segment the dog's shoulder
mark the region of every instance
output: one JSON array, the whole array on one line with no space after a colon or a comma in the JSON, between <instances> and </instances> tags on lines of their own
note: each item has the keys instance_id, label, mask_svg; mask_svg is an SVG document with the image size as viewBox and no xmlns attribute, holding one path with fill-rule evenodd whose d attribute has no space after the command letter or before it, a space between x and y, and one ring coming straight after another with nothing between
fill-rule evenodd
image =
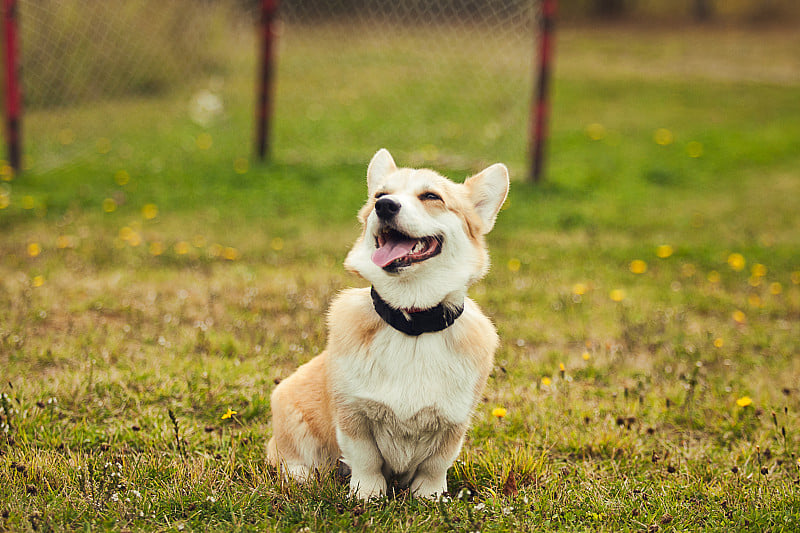
<instances>
[{"instance_id":1,"label":"dog's shoulder","mask_svg":"<svg viewBox=\"0 0 800 533\"><path fill-rule=\"evenodd\" d=\"M328 313L329 342L334 350L348 352L360 350L370 345L375 334L384 324L380 318L374 310L369 288L352 288L344 290L338 294L331 304Z\"/></svg>"},{"instance_id":2,"label":"dog's shoulder","mask_svg":"<svg viewBox=\"0 0 800 533\"><path fill-rule=\"evenodd\" d=\"M464 312L454 325L455 346L457 351L471 357L479 368L486 369L492 365L494 354L499 344L499 337L491 320L483 313L478 305L471 298L465 298Z\"/></svg>"}]
</instances>

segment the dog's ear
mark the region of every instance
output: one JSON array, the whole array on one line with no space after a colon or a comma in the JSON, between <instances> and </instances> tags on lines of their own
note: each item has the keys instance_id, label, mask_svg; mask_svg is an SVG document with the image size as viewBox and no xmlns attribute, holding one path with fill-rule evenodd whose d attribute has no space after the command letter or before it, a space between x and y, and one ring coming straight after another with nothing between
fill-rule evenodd
<instances>
[{"instance_id":1,"label":"dog's ear","mask_svg":"<svg viewBox=\"0 0 800 533\"><path fill-rule=\"evenodd\" d=\"M368 167L367 174L368 195L371 198L383 182L387 176L397 170L396 164L388 150L384 149L380 149L372 158Z\"/></svg>"},{"instance_id":2,"label":"dog's ear","mask_svg":"<svg viewBox=\"0 0 800 533\"><path fill-rule=\"evenodd\" d=\"M505 165L499 163L491 166L466 180L465 185L468 189L475 210L483 222L483 234L488 233L493 227L498 213L506 198L509 187L509 174Z\"/></svg>"}]
</instances>

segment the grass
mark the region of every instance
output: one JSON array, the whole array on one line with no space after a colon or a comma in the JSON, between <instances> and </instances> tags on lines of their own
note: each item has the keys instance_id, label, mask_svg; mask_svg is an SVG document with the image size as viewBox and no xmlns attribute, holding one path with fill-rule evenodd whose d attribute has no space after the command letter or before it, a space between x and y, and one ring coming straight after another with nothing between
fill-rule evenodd
<instances>
[{"instance_id":1,"label":"grass","mask_svg":"<svg viewBox=\"0 0 800 533\"><path fill-rule=\"evenodd\" d=\"M705 49L730 35L565 29L559 42L548 181L537 188L524 183L524 103L504 105L509 94L525 94L526 81L511 65L495 64L489 78L508 81L504 98L476 89L465 108L452 99L477 71L470 63L454 64L431 81L443 92L424 91L404 61L395 67L373 53L358 53L358 38L344 48L338 71L288 44L281 55L274 163L262 166L249 160L249 62L240 58L221 92L227 112L204 127L185 116L191 91L153 100L133 100L34 114L29 118L29 170L2 185L0 260L0 529L11 530L511 530L794 530L800 527L800 342L800 175L800 122L795 47L785 33L742 34L765 65L738 65L736 47L710 51L725 67L723 76L703 62L682 62L696 41ZM305 487L283 482L263 459L269 428L269 395L276 381L321 350L325 343L324 312L338 289L364 283L344 273L340 263L357 232L355 213L363 199L365 165L375 148L386 145L401 163L425 164L459 179L495 160L505 161L516 177L509 201L489 239L494 265L490 275L470 292L497 324L503 343L462 455L450 472L451 502L429 503L404 496L367 504L351 500L333 475ZM344 108L341 99L354 79L368 79L364 108ZM324 34L288 27L285 40L327 46ZM321 114L309 113L308 92L322 80L332 89L315 93ZM576 67L593 64L600 49L609 69ZM388 49L404 50L408 36L397 35Z\"/></svg>"}]
</instances>

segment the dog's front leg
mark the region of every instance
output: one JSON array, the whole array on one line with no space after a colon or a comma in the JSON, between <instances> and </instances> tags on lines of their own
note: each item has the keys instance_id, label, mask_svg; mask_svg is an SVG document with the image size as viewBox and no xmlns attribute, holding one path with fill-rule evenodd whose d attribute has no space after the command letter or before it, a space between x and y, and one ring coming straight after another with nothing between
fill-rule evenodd
<instances>
[{"instance_id":1,"label":"dog's front leg","mask_svg":"<svg viewBox=\"0 0 800 533\"><path fill-rule=\"evenodd\" d=\"M374 441L362 435L356 436L351 436L337 428L337 437L344 461L351 468L350 493L363 500L385 495L387 491L387 483L382 473L383 459Z\"/></svg>"},{"instance_id":2,"label":"dog's front leg","mask_svg":"<svg viewBox=\"0 0 800 533\"><path fill-rule=\"evenodd\" d=\"M466 427L449 430L440 445L433 454L420 464L415 475L410 487L413 494L429 499L433 499L447 492L447 470L459 455L463 442Z\"/></svg>"}]
</instances>

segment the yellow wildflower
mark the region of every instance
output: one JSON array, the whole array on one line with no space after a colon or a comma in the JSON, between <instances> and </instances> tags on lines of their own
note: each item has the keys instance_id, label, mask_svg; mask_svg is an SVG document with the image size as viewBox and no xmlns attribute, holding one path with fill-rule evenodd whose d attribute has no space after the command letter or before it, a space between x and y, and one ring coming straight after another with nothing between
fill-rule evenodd
<instances>
[{"instance_id":1,"label":"yellow wildflower","mask_svg":"<svg viewBox=\"0 0 800 533\"><path fill-rule=\"evenodd\" d=\"M222 254L223 248L220 244L216 243L215 243L208 247L208 255L213 258L217 258L218 257Z\"/></svg>"},{"instance_id":2,"label":"yellow wildflower","mask_svg":"<svg viewBox=\"0 0 800 533\"><path fill-rule=\"evenodd\" d=\"M221 416L221 419L227 419L231 418L238 413L236 412L238 411L231 410L233 409L228 408L226 413Z\"/></svg>"},{"instance_id":3,"label":"yellow wildflower","mask_svg":"<svg viewBox=\"0 0 800 533\"><path fill-rule=\"evenodd\" d=\"M198 148L202 150L206 150L210 149L213 143L213 139L211 135L205 132L200 134L199 134L196 140L196 144Z\"/></svg>"},{"instance_id":4,"label":"yellow wildflower","mask_svg":"<svg viewBox=\"0 0 800 533\"><path fill-rule=\"evenodd\" d=\"M615 302L621 302L625 297L625 292L621 289L613 289L609 294L610 299Z\"/></svg>"},{"instance_id":5,"label":"yellow wildflower","mask_svg":"<svg viewBox=\"0 0 800 533\"><path fill-rule=\"evenodd\" d=\"M641 274L647 271L647 264L644 260L636 259L631 262L629 266L630 271L635 274Z\"/></svg>"},{"instance_id":6,"label":"yellow wildflower","mask_svg":"<svg viewBox=\"0 0 800 533\"><path fill-rule=\"evenodd\" d=\"M130 175L127 171L123 170L118 170L115 174L114 178L116 183L120 186L123 186L128 184L130 180Z\"/></svg>"},{"instance_id":7,"label":"yellow wildflower","mask_svg":"<svg viewBox=\"0 0 800 533\"><path fill-rule=\"evenodd\" d=\"M145 219L150 220L155 218L158 214L158 208L155 204L149 203L143 206L142 211L142 215Z\"/></svg>"},{"instance_id":8,"label":"yellow wildflower","mask_svg":"<svg viewBox=\"0 0 800 533\"><path fill-rule=\"evenodd\" d=\"M222 251L222 257L227 260L232 261L236 260L240 257L240 253L236 248L230 247L225 247Z\"/></svg>"},{"instance_id":9,"label":"yellow wildflower","mask_svg":"<svg viewBox=\"0 0 800 533\"><path fill-rule=\"evenodd\" d=\"M754 264L752 268L751 269L751 273L753 277L761 277L765 276L767 272L767 268L765 265L761 264Z\"/></svg>"},{"instance_id":10,"label":"yellow wildflower","mask_svg":"<svg viewBox=\"0 0 800 533\"><path fill-rule=\"evenodd\" d=\"M248 161L245 157L240 157L234 160L234 171L238 174L244 174L248 171L249 165Z\"/></svg>"},{"instance_id":11,"label":"yellow wildflower","mask_svg":"<svg viewBox=\"0 0 800 533\"><path fill-rule=\"evenodd\" d=\"M690 141L687 145L686 149L689 157L694 158L700 158L703 154L703 146L701 142L695 141Z\"/></svg>"},{"instance_id":12,"label":"yellow wildflower","mask_svg":"<svg viewBox=\"0 0 800 533\"><path fill-rule=\"evenodd\" d=\"M135 232L130 226L125 226L120 229L119 234L119 238L123 241L128 241L134 237Z\"/></svg>"},{"instance_id":13,"label":"yellow wildflower","mask_svg":"<svg viewBox=\"0 0 800 533\"><path fill-rule=\"evenodd\" d=\"M731 269L738 271L743 270L746 265L746 261L743 255L739 253L732 253L728 256L727 261Z\"/></svg>"},{"instance_id":14,"label":"yellow wildflower","mask_svg":"<svg viewBox=\"0 0 800 533\"><path fill-rule=\"evenodd\" d=\"M667 244L664 244L657 247L656 251L656 255L661 259L665 259L671 256L675 252L671 245Z\"/></svg>"},{"instance_id":15,"label":"yellow wildflower","mask_svg":"<svg viewBox=\"0 0 800 533\"><path fill-rule=\"evenodd\" d=\"M595 141L602 140L606 135L606 131L605 127L601 124L597 123L592 123L586 126L585 131L587 135L591 140Z\"/></svg>"},{"instance_id":16,"label":"yellow wildflower","mask_svg":"<svg viewBox=\"0 0 800 533\"><path fill-rule=\"evenodd\" d=\"M501 407L495 407L492 411L491 415L497 418L503 418L507 415L507 411L505 408Z\"/></svg>"},{"instance_id":17,"label":"yellow wildflower","mask_svg":"<svg viewBox=\"0 0 800 533\"><path fill-rule=\"evenodd\" d=\"M138 246L142 243L142 239L139 233L133 231L129 238L127 240L128 244L133 247L137 247Z\"/></svg>"},{"instance_id":18,"label":"yellow wildflower","mask_svg":"<svg viewBox=\"0 0 800 533\"><path fill-rule=\"evenodd\" d=\"M544 377L542 377L541 380L542 385L547 386L549 386L551 383L552 382L550 378L546 376Z\"/></svg>"},{"instance_id":19,"label":"yellow wildflower","mask_svg":"<svg viewBox=\"0 0 800 533\"><path fill-rule=\"evenodd\" d=\"M746 407L751 405L752 404L752 400L751 398L747 396L742 396L744 397L741 397L736 400L736 404L740 407Z\"/></svg>"},{"instance_id":20,"label":"yellow wildflower","mask_svg":"<svg viewBox=\"0 0 800 533\"><path fill-rule=\"evenodd\" d=\"M73 237L69 235L65 235L61 234L57 239L56 243L58 248L61 249L72 248L76 245Z\"/></svg>"},{"instance_id":21,"label":"yellow wildflower","mask_svg":"<svg viewBox=\"0 0 800 533\"><path fill-rule=\"evenodd\" d=\"M3 181L12 181L14 177L15 173L14 168L7 164L2 164L0 167L0 178Z\"/></svg>"},{"instance_id":22,"label":"yellow wildflower","mask_svg":"<svg viewBox=\"0 0 800 533\"><path fill-rule=\"evenodd\" d=\"M674 137L673 133L669 130L665 128L658 128L654 133L654 141L659 145L664 146L672 144L674 141Z\"/></svg>"},{"instance_id":23,"label":"yellow wildflower","mask_svg":"<svg viewBox=\"0 0 800 533\"><path fill-rule=\"evenodd\" d=\"M158 241L152 241L149 246L149 253L154 256L158 256L164 253L164 248L162 243Z\"/></svg>"},{"instance_id":24,"label":"yellow wildflower","mask_svg":"<svg viewBox=\"0 0 800 533\"><path fill-rule=\"evenodd\" d=\"M175 253L179 255L183 255L187 254L190 250L190 244L186 241L178 241L174 246Z\"/></svg>"}]
</instances>

